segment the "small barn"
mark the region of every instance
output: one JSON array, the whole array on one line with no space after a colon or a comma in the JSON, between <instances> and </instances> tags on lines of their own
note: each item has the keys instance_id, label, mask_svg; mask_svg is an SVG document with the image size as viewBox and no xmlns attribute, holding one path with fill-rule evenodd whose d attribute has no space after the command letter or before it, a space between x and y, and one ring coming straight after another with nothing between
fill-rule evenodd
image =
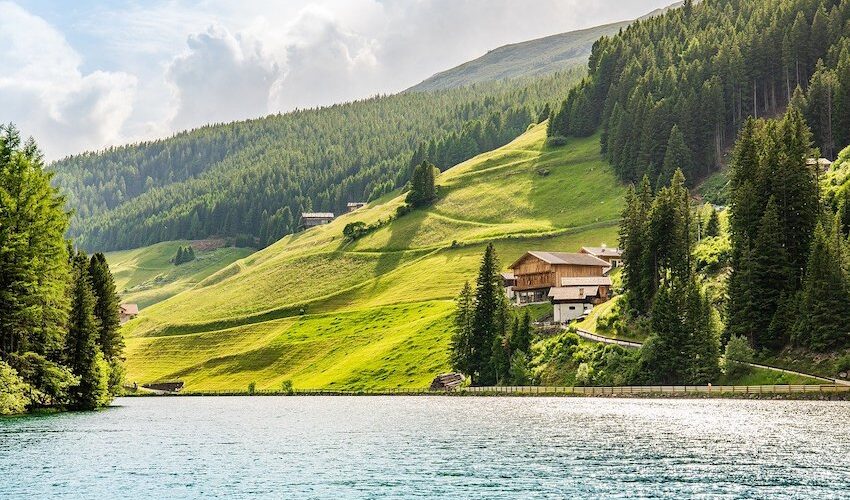
<instances>
[{"instance_id":1,"label":"small barn","mask_svg":"<svg viewBox=\"0 0 850 500\"><path fill-rule=\"evenodd\" d=\"M327 224L333 221L335 217L334 213L326 212L306 212L301 214L299 226L302 229L307 229L318 226Z\"/></svg>"},{"instance_id":2,"label":"small barn","mask_svg":"<svg viewBox=\"0 0 850 500\"><path fill-rule=\"evenodd\" d=\"M348 202L347 205L347 211L349 212L353 212L357 210L366 206L368 204L365 202Z\"/></svg>"},{"instance_id":3,"label":"small barn","mask_svg":"<svg viewBox=\"0 0 850 500\"><path fill-rule=\"evenodd\" d=\"M139 312L138 304L129 303L119 305L119 315L120 323L123 324L132 319L138 316Z\"/></svg>"},{"instance_id":4,"label":"small barn","mask_svg":"<svg viewBox=\"0 0 850 500\"><path fill-rule=\"evenodd\" d=\"M513 301L515 299L515 295L514 288L516 284L516 279L513 272L501 272L502 283L503 287L508 298Z\"/></svg>"}]
</instances>

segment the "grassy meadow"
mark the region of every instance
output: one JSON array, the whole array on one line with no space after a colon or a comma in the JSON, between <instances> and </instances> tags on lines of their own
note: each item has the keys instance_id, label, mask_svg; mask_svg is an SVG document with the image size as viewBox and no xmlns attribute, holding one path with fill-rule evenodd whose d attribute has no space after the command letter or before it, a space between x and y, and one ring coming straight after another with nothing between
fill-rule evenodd
<instances>
[{"instance_id":1,"label":"grassy meadow","mask_svg":"<svg viewBox=\"0 0 850 500\"><path fill-rule=\"evenodd\" d=\"M617 244L617 221L625 190L599 155L598 137L576 140L556 149L545 146L545 125L537 125L508 145L455 166L438 176L439 200L432 206L389 221L405 197L395 192L359 211L338 217L333 223L286 237L267 248L233 262L173 296L146 308L138 318L126 325L128 381L142 383L170 379L184 380L187 390L243 390L253 381L258 389L278 389L284 380L291 380L296 388L385 388L426 386L436 373L447 370L453 299L466 280L474 280L485 243L493 240L504 268L527 250L576 251L583 245ZM382 224L377 230L352 243L341 236L345 224L356 221Z\"/></svg>"}]
</instances>

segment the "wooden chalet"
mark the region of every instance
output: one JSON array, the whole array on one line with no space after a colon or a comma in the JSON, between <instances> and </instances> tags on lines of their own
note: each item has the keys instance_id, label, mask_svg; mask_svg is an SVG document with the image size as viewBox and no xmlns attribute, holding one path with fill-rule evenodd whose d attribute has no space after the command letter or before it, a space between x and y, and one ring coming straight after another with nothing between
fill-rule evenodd
<instances>
[{"instance_id":1,"label":"wooden chalet","mask_svg":"<svg viewBox=\"0 0 850 500\"><path fill-rule=\"evenodd\" d=\"M119 319L121 324L123 324L139 315L139 309L137 304L127 303L125 304L119 304Z\"/></svg>"},{"instance_id":2,"label":"wooden chalet","mask_svg":"<svg viewBox=\"0 0 850 500\"><path fill-rule=\"evenodd\" d=\"M515 279L513 289L518 304L540 303L548 300L550 289L561 286L562 279L567 278L592 277L603 277L604 273L611 265L606 261L586 253L569 253L557 252L529 251L510 266Z\"/></svg>"},{"instance_id":3,"label":"wooden chalet","mask_svg":"<svg viewBox=\"0 0 850 500\"><path fill-rule=\"evenodd\" d=\"M502 280L502 284L506 294L510 300L515 300L515 295L514 288L516 285L516 279L513 272L502 272L501 275Z\"/></svg>"},{"instance_id":4,"label":"wooden chalet","mask_svg":"<svg viewBox=\"0 0 850 500\"><path fill-rule=\"evenodd\" d=\"M580 251L582 253L592 255L609 263L610 267L613 268L618 267L622 265L622 250L618 248L611 248L604 246L599 247L582 247Z\"/></svg>"},{"instance_id":5,"label":"wooden chalet","mask_svg":"<svg viewBox=\"0 0 850 500\"><path fill-rule=\"evenodd\" d=\"M335 216L333 213L327 212L306 212L301 214L299 226L302 229L306 229L330 223L334 220Z\"/></svg>"},{"instance_id":6,"label":"wooden chalet","mask_svg":"<svg viewBox=\"0 0 850 500\"><path fill-rule=\"evenodd\" d=\"M347 205L347 210L348 212L352 212L357 210L366 206L368 204L365 202L348 202Z\"/></svg>"}]
</instances>

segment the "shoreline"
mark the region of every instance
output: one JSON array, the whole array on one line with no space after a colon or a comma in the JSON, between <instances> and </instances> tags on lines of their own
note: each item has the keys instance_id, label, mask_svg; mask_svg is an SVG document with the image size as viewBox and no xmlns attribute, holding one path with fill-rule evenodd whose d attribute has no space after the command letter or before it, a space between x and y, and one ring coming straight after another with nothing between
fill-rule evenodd
<instances>
[{"instance_id":1,"label":"shoreline","mask_svg":"<svg viewBox=\"0 0 850 500\"><path fill-rule=\"evenodd\" d=\"M346 390L322 389L294 390L290 392L257 390L253 392L243 390L227 391L197 391L161 394L151 393L126 393L122 397L166 397L243 396L403 396L478 397L604 397L608 398L705 399L719 398L732 399L816 400L850 400L850 385L819 385L716 386L634 386L612 387L562 387L540 386L509 387L505 386L491 387L469 387L453 391L433 391L426 389Z\"/></svg>"}]
</instances>

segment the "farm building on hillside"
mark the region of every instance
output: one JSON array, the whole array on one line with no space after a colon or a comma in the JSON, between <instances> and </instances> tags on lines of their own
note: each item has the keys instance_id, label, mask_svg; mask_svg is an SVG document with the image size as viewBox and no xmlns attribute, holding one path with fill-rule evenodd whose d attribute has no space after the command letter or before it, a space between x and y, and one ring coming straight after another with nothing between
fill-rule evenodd
<instances>
[{"instance_id":1,"label":"farm building on hillside","mask_svg":"<svg viewBox=\"0 0 850 500\"><path fill-rule=\"evenodd\" d=\"M612 268L618 267L622 265L622 250L618 248L609 248L605 246L599 247L582 247L580 251L582 253L592 255L609 263Z\"/></svg>"},{"instance_id":2,"label":"farm building on hillside","mask_svg":"<svg viewBox=\"0 0 850 500\"><path fill-rule=\"evenodd\" d=\"M128 303L126 304L119 304L119 315L120 323L123 324L139 315L139 310L137 304Z\"/></svg>"},{"instance_id":3,"label":"farm building on hillside","mask_svg":"<svg viewBox=\"0 0 850 500\"><path fill-rule=\"evenodd\" d=\"M352 212L357 210L366 206L368 204L365 202L348 202L347 204L347 208L348 212Z\"/></svg>"},{"instance_id":4,"label":"farm building on hillside","mask_svg":"<svg viewBox=\"0 0 850 500\"><path fill-rule=\"evenodd\" d=\"M326 213L322 212L312 213L306 212L301 214L300 224L299 225L301 229L309 229L309 228L322 225L327 224L333 221L335 217L333 213L328 212Z\"/></svg>"},{"instance_id":5,"label":"farm building on hillside","mask_svg":"<svg viewBox=\"0 0 850 500\"><path fill-rule=\"evenodd\" d=\"M833 162L826 158L807 158L806 165L812 167L817 166L820 170L824 172L828 171L831 166Z\"/></svg>"},{"instance_id":6,"label":"farm building on hillside","mask_svg":"<svg viewBox=\"0 0 850 500\"><path fill-rule=\"evenodd\" d=\"M557 323L565 323L580 317L596 305L609 300L611 295L611 279L606 276L595 276L591 277L566 277L561 279L560 286L551 288L548 296L553 305L553 320Z\"/></svg>"},{"instance_id":7,"label":"farm building on hillside","mask_svg":"<svg viewBox=\"0 0 850 500\"><path fill-rule=\"evenodd\" d=\"M586 253L574 253L529 251L510 266L514 276L515 282L512 288L515 294L517 304L525 304L546 302L549 298L550 289L560 287L563 278L596 277L603 277L605 271L611 266L608 262Z\"/></svg>"}]
</instances>

